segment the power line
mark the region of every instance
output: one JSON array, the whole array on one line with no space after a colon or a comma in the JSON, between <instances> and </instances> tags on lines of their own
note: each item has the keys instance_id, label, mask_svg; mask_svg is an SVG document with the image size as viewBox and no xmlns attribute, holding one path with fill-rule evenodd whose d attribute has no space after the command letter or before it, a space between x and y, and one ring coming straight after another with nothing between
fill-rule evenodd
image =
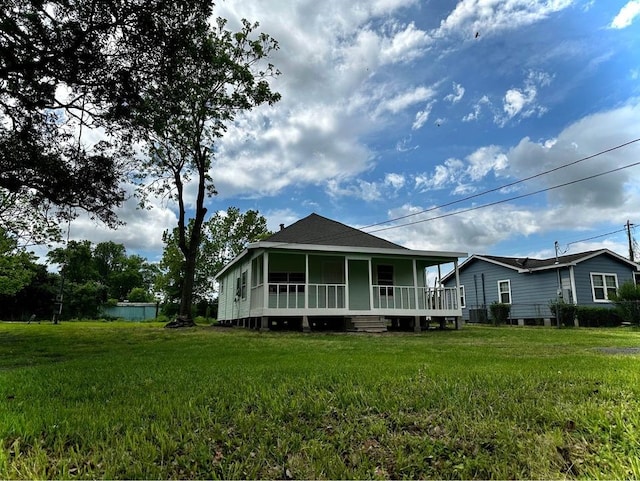
<instances>
[{"instance_id":1,"label":"power line","mask_svg":"<svg viewBox=\"0 0 640 481\"><path fill-rule=\"evenodd\" d=\"M566 244L567 247L574 244L578 243L585 242L608 236L626 231L626 228L621 229L603 234L598 235L587 238L574 241L570 242Z\"/></svg>"},{"instance_id":2,"label":"power line","mask_svg":"<svg viewBox=\"0 0 640 481\"><path fill-rule=\"evenodd\" d=\"M516 196L477 206L424 219L374 230L367 233L371 233L380 232L430 221L444 218L469 212L528 197L541 193L556 189L599 177L608 174L626 169L635 166L640 165L640 161L628 165L589 176L532 192Z\"/></svg>"},{"instance_id":3,"label":"power line","mask_svg":"<svg viewBox=\"0 0 640 481\"><path fill-rule=\"evenodd\" d=\"M450 202L436 206L417 212L409 214L392 219L362 227L361 229L366 229L387 224L432 211L451 206L463 202L491 193L520 184L527 181L540 177L577 164L582 162L605 154L625 147L632 144L640 141L640 137L632 140L582 158L530 176L525 178L487 190ZM377 232L381 230L369 231L371 232ZM402 224L405 225L412 225L410 224Z\"/></svg>"}]
</instances>

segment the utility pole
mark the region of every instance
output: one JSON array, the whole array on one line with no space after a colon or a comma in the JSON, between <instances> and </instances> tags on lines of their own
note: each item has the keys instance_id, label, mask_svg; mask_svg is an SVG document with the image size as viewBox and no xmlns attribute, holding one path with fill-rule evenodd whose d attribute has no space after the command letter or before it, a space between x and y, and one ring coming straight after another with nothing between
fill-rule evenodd
<instances>
[{"instance_id":1,"label":"utility pole","mask_svg":"<svg viewBox=\"0 0 640 481\"><path fill-rule=\"evenodd\" d=\"M627 220L626 227L628 239L629 253L629 259L633 262L634 262L634 258L633 243L631 233L631 227L635 224L631 224L629 220Z\"/></svg>"},{"instance_id":2,"label":"utility pole","mask_svg":"<svg viewBox=\"0 0 640 481\"><path fill-rule=\"evenodd\" d=\"M560 328L561 326L561 310L560 301L562 293L562 287L560 271L558 254L559 250L559 244L556 240L554 244L555 252L555 262L557 274L557 279L558 287L557 285L556 308L556 315L557 327Z\"/></svg>"}]
</instances>

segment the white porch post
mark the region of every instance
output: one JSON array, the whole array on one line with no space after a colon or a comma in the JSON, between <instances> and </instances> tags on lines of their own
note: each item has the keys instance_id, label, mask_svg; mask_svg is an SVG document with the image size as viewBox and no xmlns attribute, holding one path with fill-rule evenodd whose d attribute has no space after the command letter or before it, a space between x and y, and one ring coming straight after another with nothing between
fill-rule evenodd
<instances>
[{"instance_id":1,"label":"white porch post","mask_svg":"<svg viewBox=\"0 0 640 481\"><path fill-rule=\"evenodd\" d=\"M456 304L461 311L460 300L460 284L458 264L458 260L456 258L454 261L454 265L456 284L456 293L455 291L456 299ZM461 329L463 325L462 316L456 316L456 329Z\"/></svg>"},{"instance_id":2,"label":"white porch post","mask_svg":"<svg viewBox=\"0 0 640 481\"><path fill-rule=\"evenodd\" d=\"M269 293L268 278L268 251L265 251L263 258L263 309L268 308L268 297Z\"/></svg>"},{"instance_id":3,"label":"white porch post","mask_svg":"<svg viewBox=\"0 0 640 481\"><path fill-rule=\"evenodd\" d=\"M349 310L349 265L349 261L347 256L345 253L344 260L345 284L345 308Z\"/></svg>"},{"instance_id":4,"label":"white porch post","mask_svg":"<svg viewBox=\"0 0 640 481\"><path fill-rule=\"evenodd\" d=\"M416 311L418 311L419 307L418 285L417 276L417 260L413 259L412 265L413 269L413 276L414 294L414 298ZM414 332L421 332L420 317L419 315L414 315Z\"/></svg>"},{"instance_id":5,"label":"white porch post","mask_svg":"<svg viewBox=\"0 0 640 481\"><path fill-rule=\"evenodd\" d=\"M307 309L309 308L308 295L309 297L309 255L305 253L305 287L304 304L304 308Z\"/></svg>"}]
</instances>

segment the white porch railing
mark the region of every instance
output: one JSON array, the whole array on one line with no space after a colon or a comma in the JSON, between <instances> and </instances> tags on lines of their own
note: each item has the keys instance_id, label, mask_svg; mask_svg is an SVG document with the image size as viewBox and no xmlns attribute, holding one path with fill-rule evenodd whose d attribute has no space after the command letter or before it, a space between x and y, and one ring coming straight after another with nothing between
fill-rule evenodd
<instances>
[{"instance_id":1,"label":"white porch railing","mask_svg":"<svg viewBox=\"0 0 640 481\"><path fill-rule=\"evenodd\" d=\"M268 286L268 307L275 309L301 309L305 308L305 290L306 284L280 283L270 283Z\"/></svg>"},{"instance_id":2,"label":"white porch railing","mask_svg":"<svg viewBox=\"0 0 640 481\"><path fill-rule=\"evenodd\" d=\"M424 289L425 305L426 309L433 310L455 310L459 309L458 287L440 287L438 288L428 288Z\"/></svg>"},{"instance_id":3,"label":"white porch railing","mask_svg":"<svg viewBox=\"0 0 640 481\"><path fill-rule=\"evenodd\" d=\"M405 310L409 309L414 310L416 309L416 298L415 294L416 288L408 286L389 286L373 285L372 290L373 307L376 309L394 309Z\"/></svg>"},{"instance_id":4,"label":"white porch railing","mask_svg":"<svg viewBox=\"0 0 640 481\"><path fill-rule=\"evenodd\" d=\"M346 290L346 284L309 284L308 300L310 309L333 309L345 309L346 298L345 294Z\"/></svg>"},{"instance_id":5,"label":"white porch railing","mask_svg":"<svg viewBox=\"0 0 640 481\"><path fill-rule=\"evenodd\" d=\"M406 286L388 286L374 285L372 288L373 307L377 309L410 310L415 310L417 301L417 309L422 310L438 311L445 310L457 310L459 305L456 288L430 288Z\"/></svg>"},{"instance_id":6,"label":"white porch railing","mask_svg":"<svg viewBox=\"0 0 640 481\"><path fill-rule=\"evenodd\" d=\"M406 286L390 286L372 285L371 289L372 309L407 311L411 310L444 311L450 311L459 309L458 288L447 288L443 287L433 288ZM319 284L269 283L268 288L268 309L343 309L347 307L346 296L347 284ZM256 295L256 301L261 298ZM256 293L263 291L259 288ZM252 308L254 303L252 297Z\"/></svg>"}]
</instances>

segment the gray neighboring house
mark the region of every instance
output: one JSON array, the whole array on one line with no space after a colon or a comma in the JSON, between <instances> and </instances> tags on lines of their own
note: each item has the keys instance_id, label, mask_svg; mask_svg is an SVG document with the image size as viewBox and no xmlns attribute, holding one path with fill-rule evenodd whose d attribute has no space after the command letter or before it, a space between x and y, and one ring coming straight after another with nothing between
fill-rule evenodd
<instances>
[{"instance_id":1,"label":"gray neighboring house","mask_svg":"<svg viewBox=\"0 0 640 481\"><path fill-rule=\"evenodd\" d=\"M481 322L487 318L488 307L494 302L503 302L511 305L511 319L523 325L526 321L544 319L547 325L552 315L548 304L559 298L566 302L582 306L611 306L610 295L626 281L635 281L639 274L639 265L607 249L603 249L545 259L517 258L485 255L472 255L459 266L459 285L463 319L472 322ZM445 287L456 286L456 274L452 272L443 277L442 282Z\"/></svg>"},{"instance_id":2,"label":"gray neighboring house","mask_svg":"<svg viewBox=\"0 0 640 481\"><path fill-rule=\"evenodd\" d=\"M465 253L412 250L316 214L311 214L265 239L251 244L216 275L219 296L218 319L221 323L264 330L285 328L306 330L324 329L378 332L387 330L388 324L418 331L430 321L461 320L462 314L457 295L458 290L454 280L451 287L428 287L426 273L427 267L452 264L456 273L459 257L467 257Z\"/></svg>"}]
</instances>

